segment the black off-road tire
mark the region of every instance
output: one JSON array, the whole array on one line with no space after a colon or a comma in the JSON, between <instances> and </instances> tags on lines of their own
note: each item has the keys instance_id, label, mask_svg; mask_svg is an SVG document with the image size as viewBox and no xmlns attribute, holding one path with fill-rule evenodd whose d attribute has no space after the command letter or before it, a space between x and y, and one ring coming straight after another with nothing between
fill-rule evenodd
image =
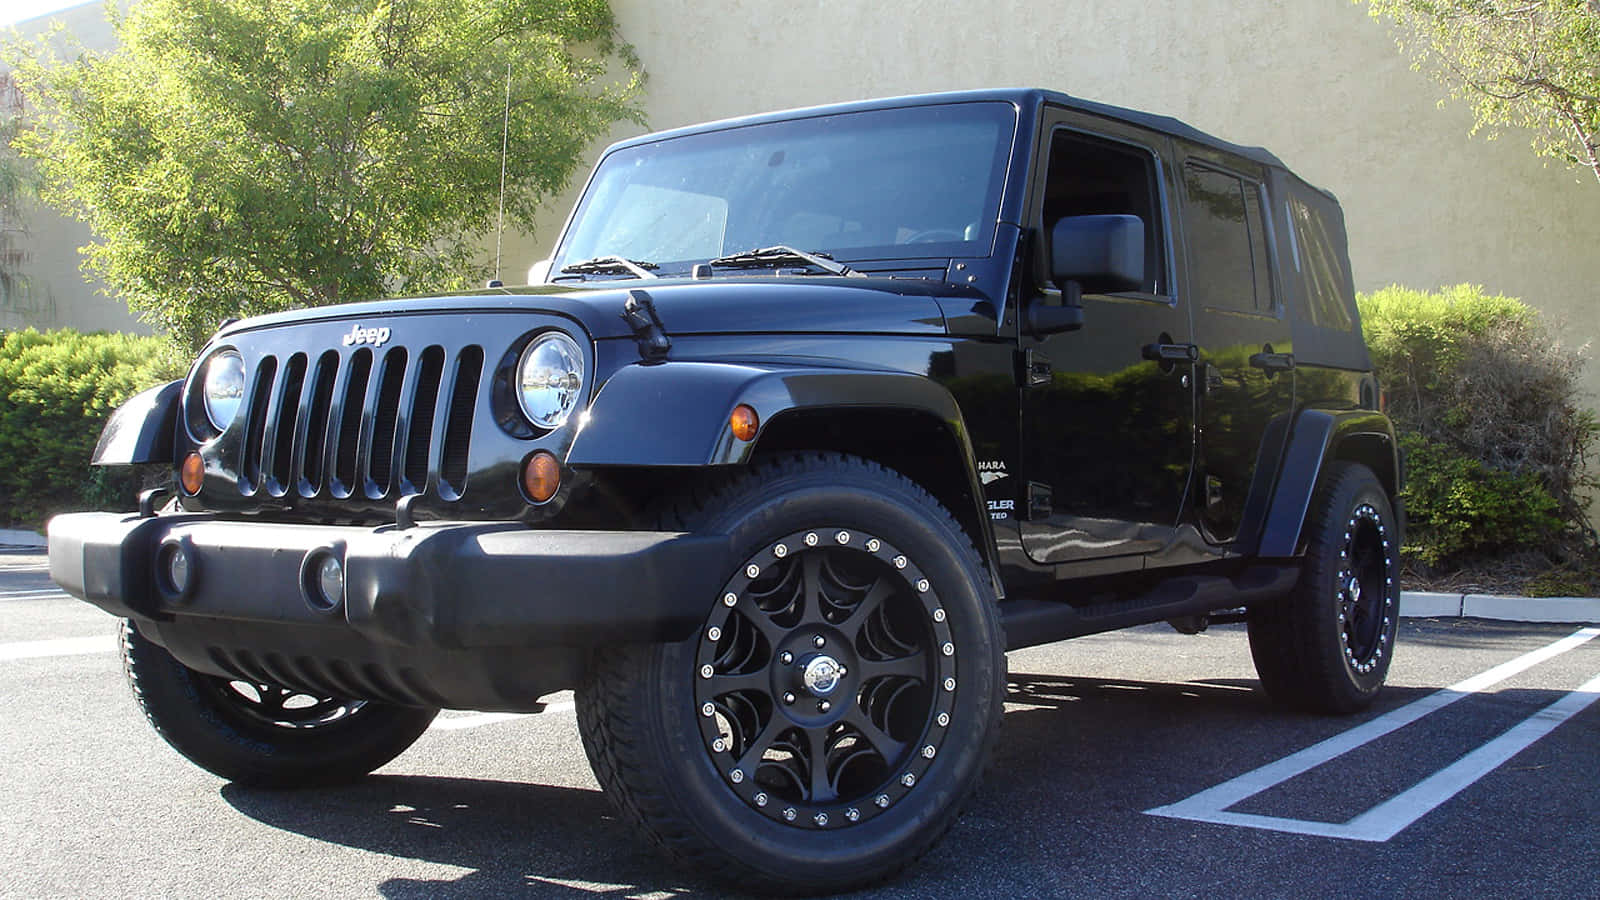
<instances>
[{"instance_id":1,"label":"black off-road tire","mask_svg":"<svg viewBox=\"0 0 1600 900\"><path fill-rule=\"evenodd\" d=\"M814 894L853 889L890 878L920 857L946 832L977 785L996 738L1003 707L1006 664L991 582L969 538L945 509L911 480L874 463L838 454L809 453L766 461L670 506L662 527L731 535L733 566L722 594L706 598L707 620L700 633L679 644L617 647L600 652L576 695L584 747L598 780L625 820L692 872L761 893Z\"/></svg>"},{"instance_id":2,"label":"black off-road tire","mask_svg":"<svg viewBox=\"0 0 1600 900\"><path fill-rule=\"evenodd\" d=\"M181 664L159 645L140 634L133 622L122 622L120 641L124 670L139 707L160 736L179 753L206 770L235 783L278 788L331 785L356 780L395 758L424 734L438 710L308 695L271 685L247 684L194 671Z\"/></svg>"},{"instance_id":3,"label":"black off-road tire","mask_svg":"<svg viewBox=\"0 0 1600 900\"><path fill-rule=\"evenodd\" d=\"M1275 702L1302 710L1330 713L1349 713L1368 707L1382 688L1393 656L1400 606L1399 534L1390 500L1375 474L1363 465L1335 460L1325 469L1305 524L1307 542L1302 573L1290 597L1252 609L1247 626L1252 656L1264 690Z\"/></svg>"}]
</instances>

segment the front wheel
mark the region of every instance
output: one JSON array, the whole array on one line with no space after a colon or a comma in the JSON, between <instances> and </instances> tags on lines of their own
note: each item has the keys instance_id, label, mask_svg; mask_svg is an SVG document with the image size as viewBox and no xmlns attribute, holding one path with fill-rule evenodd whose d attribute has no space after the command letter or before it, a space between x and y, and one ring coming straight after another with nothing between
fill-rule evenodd
<instances>
[{"instance_id":1,"label":"front wheel","mask_svg":"<svg viewBox=\"0 0 1600 900\"><path fill-rule=\"evenodd\" d=\"M1375 699L1385 680L1393 655L1399 617L1400 584L1398 528L1389 498L1375 474L1360 464L1338 461L1330 464L1323 476L1306 522L1307 543L1302 573L1293 592L1281 602L1252 609L1248 623L1249 645L1263 688L1273 700L1294 707L1321 712L1346 713L1363 709Z\"/></svg>"},{"instance_id":2,"label":"front wheel","mask_svg":"<svg viewBox=\"0 0 1600 900\"><path fill-rule=\"evenodd\" d=\"M990 585L969 539L940 504L904 477L862 460L835 455L807 455L764 464L699 502L687 502L677 526L731 535L736 563L719 595L706 598L707 616L698 634L679 644L617 648L600 654L577 699L583 740L598 779L622 813L660 846L695 870L770 893L816 893L849 889L887 878L919 857L944 833L977 783L996 732L1003 703L1004 655Z\"/></svg>"},{"instance_id":3,"label":"front wheel","mask_svg":"<svg viewBox=\"0 0 1600 900\"><path fill-rule=\"evenodd\" d=\"M190 669L140 633L134 623L124 620L120 631L124 669L137 702L149 722L167 743L195 764L235 783L273 787L297 787L336 784L358 778L394 759L424 733L438 711L345 698L320 696L276 685L213 676Z\"/></svg>"}]
</instances>

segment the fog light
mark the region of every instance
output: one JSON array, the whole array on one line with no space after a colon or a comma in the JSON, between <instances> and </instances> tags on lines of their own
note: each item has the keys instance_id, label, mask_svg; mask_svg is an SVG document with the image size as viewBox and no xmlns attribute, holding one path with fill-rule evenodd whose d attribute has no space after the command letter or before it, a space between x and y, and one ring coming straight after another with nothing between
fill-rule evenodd
<instances>
[{"instance_id":1,"label":"fog light","mask_svg":"<svg viewBox=\"0 0 1600 900\"><path fill-rule=\"evenodd\" d=\"M733 434L738 440L746 442L753 440L756 436L759 428L759 417L753 408L744 404L739 404L732 412L730 416L730 426Z\"/></svg>"},{"instance_id":2,"label":"fog light","mask_svg":"<svg viewBox=\"0 0 1600 900\"><path fill-rule=\"evenodd\" d=\"M325 608L332 609L338 606L342 601L344 590L344 575L341 563L333 554L324 554L316 566L316 586L319 600Z\"/></svg>"},{"instance_id":3,"label":"fog light","mask_svg":"<svg viewBox=\"0 0 1600 900\"><path fill-rule=\"evenodd\" d=\"M195 568L185 539L174 540L170 539L159 548L156 568L159 591L168 598L175 601L185 599L190 592L195 573Z\"/></svg>"},{"instance_id":4,"label":"fog light","mask_svg":"<svg viewBox=\"0 0 1600 900\"><path fill-rule=\"evenodd\" d=\"M201 489L204 477L204 461L198 452L191 452L184 459L180 467L180 484L185 493L192 496L198 493Z\"/></svg>"},{"instance_id":5,"label":"fog light","mask_svg":"<svg viewBox=\"0 0 1600 900\"><path fill-rule=\"evenodd\" d=\"M528 457L523 466L522 485L528 499L535 503L545 503L555 496L559 488L561 479L560 465L554 455L546 451L538 451Z\"/></svg>"}]
</instances>

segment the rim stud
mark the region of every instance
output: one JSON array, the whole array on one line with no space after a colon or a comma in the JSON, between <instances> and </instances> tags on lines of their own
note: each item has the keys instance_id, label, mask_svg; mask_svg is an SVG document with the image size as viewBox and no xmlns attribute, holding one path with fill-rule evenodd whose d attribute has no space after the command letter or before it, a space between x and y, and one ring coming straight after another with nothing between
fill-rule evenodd
<instances>
[{"instance_id":1,"label":"rim stud","mask_svg":"<svg viewBox=\"0 0 1600 900\"><path fill-rule=\"evenodd\" d=\"M814 823L819 827L825 827L828 823L828 817L826 813L818 812L813 819Z\"/></svg>"},{"instance_id":2,"label":"rim stud","mask_svg":"<svg viewBox=\"0 0 1600 900\"><path fill-rule=\"evenodd\" d=\"M748 577L753 578L757 577L760 573L760 567L755 564L750 564L746 569L746 573Z\"/></svg>"},{"instance_id":3,"label":"rim stud","mask_svg":"<svg viewBox=\"0 0 1600 900\"><path fill-rule=\"evenodd\" d=\"M734 607L737 603L737 594L730 592L723 597L723 604L728 607Z\"/></svg>"},{"instance_id":4,"label":"rim stud","mask_svg":"<svg viewBox=\"0 0 1600 900\"><path fill-rule=\"evenodd\" d=\"M721 639L722 635L722 630L717 626L711 626L707 631L707 638L712 641L717 641Z\"/></svg>"},{"instance_id":5,"label":"rim stud","mask_svg":"<svg viewBox=\"0 0 1600 900\"><path fill-rule=\"evenodd\" d=\"M804 541L807 546L815 546L818 542L818 536L813 532L805 534Z\"/></svg>"},{"instance_id":6,"label":"rim stud","mask_svg":"<svg viewBox=\"0 0 1600 900\"><path fill-rule=\"evenodd\" d=\"M877 552L881 547L881 543L878 539L872 538L867 543L867 549L872 552Z\"/></svg>"},{"instance_id":7,"label":"rim stud","mask_svg":"<svg viewBox=\"0 0 1600 900\"><path fill-rule=\"evenodd\" d=\"M876 805L881 808L887 808L890 803L890 798L885 794L879 794L875 799Z\"/></svg>"},{"instance_id":8,"label":"rim stud","mask_svg":"<svg viewBox=\"0 0 1600 900\"><path fill-rule=\"evenodd\" d=\"M765 807L768 803L768 795L764 792L758 792L755 796L754 800L758 807Z\"/></svg>"},{"instance_id":9,"label":"rim stud","mask_svg":"<svg viewBox=\"0 0 1600 900\"><path fill-rule=\"evenodd\" d=\"M708 679L712 677L714 673L713 665L707 664L701 667L700 672L701 678Z\"/></svg>"},{"instance_id":10,"label":"rim stud","mask_svg":"<svg viewBox=\"0 0 1600 900\"><path fill-rule=\"evenodd\" d=\"M784 809L783 816L786 821L793 822L797 816L797 811L792 807Z\"/></svg>"},{"instance_id":11,"label":"rim stud","mask_svg":"<svg viewBox=\"0 0 1600 900\"><path fill-rule=\"evenodd\" d=\"M858 808L851 807L846 812L846 817L849 821L854 822L859 821L860 815Z\"/></svg>"},{"instance_id":12,"label":"rim stud","mask_svg":"<svg viewBox=\"0 0 1600 900\"><path fill-rule=\"evenodd\" d=\"M932 759L936 754L936 748L931 744L924 747L921 752L923 757L927 759Z\"/></svg>"},{"instance_id":13,"label":"rim stud","mask_svg":"<svg viewBox=\"0 0 1600 900\"><path fill-rule=\"evenodd\" d=\"M834 536L837 542L842 545L848 544L851 539L849 532L841 530Z\"/></svg>"},{"instance_id":14,"label":"rim stud","mask_svg":"<svg viewBox=\"0 0 1600 900\"><path fill-rule=\"evenodd\" d=\"M904 555L898 555L893 560L893 565L899 569L903 569L906 567L908 560Z\"/></svg>"},{"instance_id":15,"label":"rim stud","mask_svg":"<svg viewBox=\"0 0 1600 900\"><path fill-rule=\"evenodd\" d=\"M934 621L942 623L946 620L947 614L943 608L936 608L932 614Z\"/></svg>"},{"instance_id":16,"label":"rim stud","mask_svg":"<svg viewBox=\"0 0 1600 900\"><path fill-rule=\"evenodd\" d=\"M908 788L912 787L915 783L916 779L914 773L907 772L900 778L902 785Z\"/></svg>"},{"instance_id":17,"label":"rim stud","mask_svg":"<svg viewBox=\"0 0 1600 900\"><path fill-rule=\"evenodd\" d=\"M942 712L938 714L937 721L940 727L947 727L950 721L950 717L948 713Z\"/></svg>"},{"instance_id":18,"label":"rim stud","mask_svg":"<svg viewBox=\"0 0 1600 900\"><path fill-rule=\"evenodd\" d=\"M954 691L956 684L954 677L949 677L944 680L943 685L944 690L948 692Z\"/></svg>"},{"instance_id":19,"label":"rim stud","mask_svg":"<svg viewBox=\"0 0 1600 900\"><path fill-rule=\"evenodd\" d=\"M707 702L702 705L701 710L702 715L706 717L710 717L714 716L715 712L714 704L710 702Z\"/></svg>"},{"instance_id":20,"label":"rim stud","mask_svg":"<svg viewBox=\"0 0 1600 900\"><path fill-rule=\"evenodd\" d=\"M729 773L730 780L735 784L740 784L744 779L744 774L742 769L734 769Z\"/></svg>"},{"instance_id":21,"label":"rim stud","mask_svg":"<svg viewBox=\"0 0 1600 900\"><path fill-rule=\"evenodd\" d=\"M783 558L787 555L788 549L784 544L781 543L776 545L773 549L774 556L777 558Z\"/></svg>"},{"instance_id":22,"label":"rim stud","mask_svg":"<svg viewBox=\"0 0 1600 900\"><path fill-rule=\"evenodd\" d=\"M947 642L942 645L941 651L945 656L949 656L953 655L955 649L952 642Z\"/></svg>"},{"instance_id":23,"label":"rim stud","mask_svg":"<svg viewBox=\"0 0 1600 900\"><path fill-rule=\"evenodd\" d=\"M725 752L726 745L723 739L719 737L713 741L712 746L713 751L717 753Z\"/></svg>"},{"instance_id":24,"label":"rim stud","mask_svg":"<svg viewBox=\"0 0 1600 900\"><path fill-rule=\"evenodd\" d=\"M925 592L929 590L930 586L930 582L926 579L921 579L917 582L916 587L919 592Z\"/></svg>"}]
</instances>

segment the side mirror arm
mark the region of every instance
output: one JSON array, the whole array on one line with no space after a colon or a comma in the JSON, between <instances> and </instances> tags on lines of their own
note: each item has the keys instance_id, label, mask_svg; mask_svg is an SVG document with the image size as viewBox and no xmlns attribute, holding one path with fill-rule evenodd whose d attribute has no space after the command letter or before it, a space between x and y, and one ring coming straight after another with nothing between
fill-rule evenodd
<instances>
[{"instance_id":1,"label":"side mirror arm","mask_svg":"<svg viewBox=\"0 0 1600 900\"><path fill-rule=\"evenodd\" d=\"M1025 309L1025 331L1031 335L1042 336L1079 330L1084 325L1084 313L1081 284L1076 281L1066 281L1062 290L1062 303L1058 305L1046 305L1040 296L1034 296Z\"/></svg>"}]
</instances>

